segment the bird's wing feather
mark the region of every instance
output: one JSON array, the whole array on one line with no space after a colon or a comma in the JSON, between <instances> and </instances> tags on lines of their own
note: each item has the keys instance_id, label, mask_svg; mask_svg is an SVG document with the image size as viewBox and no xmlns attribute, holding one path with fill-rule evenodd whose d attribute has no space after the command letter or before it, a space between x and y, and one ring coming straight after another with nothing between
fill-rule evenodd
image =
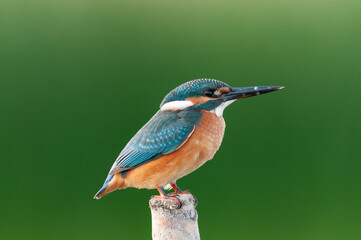
<instances>
[{"instance_id":1,"label":"bird's wing feather","mask_svg":"<svg viewBox=\"0 0 361 240\"><path fill-rule=\"evenodd\" d=\"M187 111L158 111L148 123L141 128L137 133L129 142L120 154L110 170L110 174L113 174L129 170L164 155L172 152L179 148L189 137L200 120L202 113L198 111L191 110Z\"/></svg>"}]
</instances>

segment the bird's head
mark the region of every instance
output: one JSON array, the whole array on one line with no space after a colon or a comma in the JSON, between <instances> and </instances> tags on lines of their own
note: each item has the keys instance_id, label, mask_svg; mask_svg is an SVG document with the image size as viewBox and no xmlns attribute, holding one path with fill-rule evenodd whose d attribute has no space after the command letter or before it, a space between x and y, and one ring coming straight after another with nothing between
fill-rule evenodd
<instances>
[{"instance_id":1,"label":"bird's head","mask_svg":"<svg viewBox=\"0 0 361 240\"><path fill-rule=\"evenodd\" d=\"M201 110L214 111L218 116L222 116L223 110L237 99L245 98L271 92L277 90L281 89L284 87L276 86L268 86L250 87L234 88L220 81L212 79L198 79L184 83L179 86L166 95L161 104L160 107L162 111L177 111L187 109L197 109Z\"/></svg>"}]
</instances>

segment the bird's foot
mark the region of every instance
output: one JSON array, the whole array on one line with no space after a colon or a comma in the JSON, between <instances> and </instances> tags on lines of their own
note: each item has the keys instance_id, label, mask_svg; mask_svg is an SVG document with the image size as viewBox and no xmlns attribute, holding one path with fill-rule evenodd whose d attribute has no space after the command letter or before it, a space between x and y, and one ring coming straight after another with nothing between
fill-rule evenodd
<instances>
[{"instance_id":1,"label":"bird's foot","mask_svg":"<svg viewBox=\"0 0 361 240\"><path fill-rule=\"evenodd\" d=\"M190 194L190 191L188 190L184 190L186 191L178 191L171 193L167 194L171 196L182 194Z\"/></svg>"},{"instance_id":2,"label":"bird's foot","mask_svg":"<svg viewBox=\"0 0 361 240\"><path fill-rule=\"evenodd\" d=\"M175 208L180 209L182 207L182 203L180 199L175 196L163 195L153 195L152 198L161 199L166 199L174 201L177 203L177 207Z\"/></svg>"},{"instance_id":3,"label":"bird's foot","mask_svg":"<svg viewBox=\"0 0 361 240\"><path fill-rule=\"evenodd\" d=\"M184 190L186 191L178 191L171 193L168 194L168 196L179 196L181 194L191 194L193 198L195 207L198 205L198 201L196 197L192 194L191 193L189 190Z\"/></svg>"}]
</instances>

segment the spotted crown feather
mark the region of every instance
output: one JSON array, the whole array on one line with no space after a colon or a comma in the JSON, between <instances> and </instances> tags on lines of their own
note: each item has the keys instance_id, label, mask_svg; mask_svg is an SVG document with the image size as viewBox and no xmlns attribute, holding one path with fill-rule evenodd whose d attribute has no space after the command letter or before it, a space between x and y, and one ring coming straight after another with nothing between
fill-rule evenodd
<instances>
[{"instance_id":1,"label":"spotted crown feather","mask_svg":"<svg viewBox=\"0 0 361 240\"><path fill-rule=\"evenodd\" d=\"M195 96L202 95L203 91L210 88L213 89L217 89L223 87L229 87L230 89L230 86L223 82L218 80L202 78L203 79L198 79L187 82L179 86L166 95L162 102L160 106L161 107L165 104L172 101L180 101L184 100L189 97L193 97Z\"/></svg>"}]
</instances>

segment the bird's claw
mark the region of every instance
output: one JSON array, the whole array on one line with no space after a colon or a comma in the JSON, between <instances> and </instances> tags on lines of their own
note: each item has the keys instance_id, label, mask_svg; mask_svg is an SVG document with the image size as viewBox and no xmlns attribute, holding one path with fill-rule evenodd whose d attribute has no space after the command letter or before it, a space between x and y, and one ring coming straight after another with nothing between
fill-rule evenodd
<instances>
[{"instance_id":1,"label":"bird's claw","mask_svg":"<svg viewBox=\"0 0 361 240\"><path fill-rule=\"evenodd\" d=\"M198 205L198 201L196 197L192 194L191 193L189 190L184 190L186 191L181 191L170 193L169 192L168 196L179 196L181 194L191 194L193 198L195 207Z\"/></svg>"},{"instance_id":2,"label":"bird's claw","mask_svg":"<svg viewBox=\"0 0 361 240\"><path fill-rule=\"evenodd\" d=\"M171 196L182 194L191 194L189 190L184 190L186 191L179 191L171 193L167 194Z\"/></svg>"},{"instance_id":3,"label":"bird's claw","mask_svg":"<svg viewBox=\"0 0 361 240\"><path fill-rule=\"evenodd\" d=\"M170 195L165 196L159 195L153 195L152 198L161 199L166 199L174 201L178 204L177 205L176 209L180 209L182 207L182 203L180 199L174 196L168 196Z\"/></svg>"}]
</instances>

